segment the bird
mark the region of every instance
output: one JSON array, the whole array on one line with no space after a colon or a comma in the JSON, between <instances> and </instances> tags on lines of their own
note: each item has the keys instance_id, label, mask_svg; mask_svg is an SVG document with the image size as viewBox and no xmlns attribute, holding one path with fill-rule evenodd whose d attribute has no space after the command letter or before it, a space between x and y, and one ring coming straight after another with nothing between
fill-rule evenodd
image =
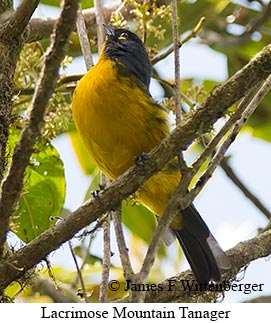
<instances>
[{"instance_id":1,"label":"bird","mask_svg":"<svg viewBox=\"0 0 271 323\"><path fill-rule=\"evenodd\" d=\"M139 37L130 30L122 28L116 28L104 23L105 40L101 49L97 64L92 67L79 81L73 94L72 103L72 111L75 125L90 155L102 172L113 181L120 176L134 164L137 157L149 152L163 140L170 132L168 112L151 97L149 88L152 74L152 66L145 46ZM230 262L197 210L195 206L191 205L176 215L170 225L170 234L177 238L191 268L197 282L202 283L217 282L221 281L221 271L230 268ZM179 183L181 176L177 157L168 163L163 169L145 182L134 195L136 202L142 204L154 213L157 217L161 217L171 196ZM165 243L170 244L172 239L165 238Z\"/></svg>"}]
</instances>

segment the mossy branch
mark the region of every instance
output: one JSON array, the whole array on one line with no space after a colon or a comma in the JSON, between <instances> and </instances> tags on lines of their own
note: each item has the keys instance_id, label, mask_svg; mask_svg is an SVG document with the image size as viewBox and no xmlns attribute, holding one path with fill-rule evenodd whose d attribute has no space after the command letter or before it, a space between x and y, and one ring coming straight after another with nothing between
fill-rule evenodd
<instances>
[{"instance_id":1,"label":"mossy branch","mask_svg":"<svg viewBox=\"0 0 271 323\"><path fill-rule=\"evenodd\" d=\"M188 281L191 287L195 278L190 270L188 270L166 280L161 283L163 291L162 293L157 291L151 292L147 292L146 295L145 302L199 302L214 302L222 296L223 299L223 291L208 291L208 287L206 290L198 291L194 287L191 291L185 290L184 286L181 282ZM230 283L234 283L237 273L243 268L250 264L252 261L269 256L271 252L271 229L249 240L239 243L234 247L228 250L226 253L230 260L232 265L232 270L223 274L221 283L230 281ZM172 286L170 290L168 286Z\"/></svg>"},{"instance_id":2,"label":"mossy branch","mask_svg":"<svg viewBox=\"0 0 271 323\"><path fill-rule=\"evenodd\" d=\"M0 51L1 55L0 64L0 133L0 183L2 183L7 164L6 156L6 150L9 133L9 128L11 120L12 107L13 81L13 77L19 53L23 45L23 36L26 27L39 1L35 0L27 1L28 0L21 1L17 9L13 11L11 1L6 0L0 4ZM4 208L4 213L0 211L0 257L1 255L6 235L8 229L9 215L6 216Z\"/></svg>"},{"instance_id":3,"label":"mossy branch","mask_svg":"<svg viewBox=\"0 0 271 323\"><path fill-rule=\"evenodd\" d=\"M74 27L76 16L76 12L78 5L78 1L65 0L62 13L58 22L52 43L46 54L44 67L31 104L31 111L18 143L15 148L12 158L11 163L6 176L2 183L0 199L0 255L2 255L3 249L6 239L6 235L9 230L9 220L15 204L19 198L23 185L24 172L29 163L29 159L33 151L34 144L40 135L41 128L44 116L49 99L54 89L58 75L59 67L64 57L67 44L71 33Z\"/></svg>"},{"instance_id":4,"label":"mossy branch","mask_svg":"<svg viewBox=\"0 0 271 323\"><path fill-rule=\"evenodd\" d=\"M11 11L12 14L10 16L7 20L0 28L0 34L7 39L9 39L12 37L20 35L25 31L26 27L27 26L32 15L39 3L39 0L25 0L21 1L18 7L15 11Z\"/></svg>"}]
</instances>

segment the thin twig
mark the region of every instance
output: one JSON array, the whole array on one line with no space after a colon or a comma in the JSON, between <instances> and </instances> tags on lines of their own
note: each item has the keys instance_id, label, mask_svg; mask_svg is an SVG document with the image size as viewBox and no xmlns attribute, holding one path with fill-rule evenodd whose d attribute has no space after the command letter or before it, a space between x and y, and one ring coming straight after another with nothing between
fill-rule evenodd
<instances>
[{"instance_id":1,"label":"thin twig","mask_svg":"<svg viewBox=\"0 0 271 323\"><path fill-rule=\"evenodd\" d=\"M98 51L100 52L102 45L104 41L104 32L103 25L104 23L103 8L102 4L100 0L94 0L95 13L96 19L97 28L98 44Z\"/></svg>"},{"instance_id":2,"label":"thin twig","mask_svg":"<svg viewBox=\"0 0 271 323\"><path fill-rule=\"evenodd\" d=\"M110 216L111 216L110 212L107 212L103 225L103 255L102 272L102 276L99 293L99 303L103 303L107 301L108 293L108 285L110 269L111 261L111 249L110 228ZM103 189L108 185L110 184L110 180L106 177L104 173L101 173L101 185Z\"/></svg>"},{"instance_id":3,"label":"thin twig","mask_svg":"<svg viewBox=\"0 0 271 323\"><path fill-rule=\"evenodd\" d=\"M63 92L70 91L74 91L74 90L76 86L76 82L80 80L84 75L85 74L73 74L69 75L66 75L60 78L57 83L55 91L65 91ZM13 91L15 95L31 95L35 92L35 88L20 88L16 87ZM158 75L152 74L152 77L158 81L160 83L170 88L170 90L173 94L174 89L174 85L170 82L160 78ZM182 99L191 109L195 107L197 104L196 102L192 102L185 94L181 92L181 95L180 93ZM13 103L16 105L23 103L20 101L17 103ZM25 101L28 102L28 99Z\"/></svg>"},{"instance_id":4,"label":"thin twig","mask_svg":"<svg viewBox=\"0 0 271 323\"><path fill-rule=\"evenodd\" d=\"M94 227L89 230L85 230L83 233L78 236L75 237L82 240L82 248L85 251L83 256L82 257L82 262L80 268L81 273L88 261L89 253L90 248L93 241L95 237L95 233L97 233L97 230L101 228L103 225L103 224L107 217L106 215L105 215L98 219L100 220L97 222ZM77 275L71 284L71 288L75 288L78 282L78 277ZM86 249L83 245L84 241L86 237L89 237L89 241L87 246Z\"/></svg>"},{"instance_id":5,"label":"thin twig","mask_svg":"<svg viewBox=\"0 0 271 323\"><path fill-rule=\"evenodd\" d=\"M104 244L103 251L103 255L102 276L100 288L99 299L99 303L103 303L107 302L108 293L108 289L109 273L110 268L111 250L110 245L111 247L110 238L110 216L109 213L106 219L103 224L103 246Z\"/></svg>"},{"instance_id":6,"label":"thin twig","mask_svg":"<svg viewBox=\"0 0 271 323\"><path fill-rule=\"evenodd\" d=\"M170 93L174 93L174 84L171 83L173 82L168 81L164 79L163 79L156 74L158 73L152 73L152 78L156 80L163 86L169 87ZM184 93L180 92L181 98L192 110L193 107L194 109L197 104L196 102L192 102Z\"/></svg>"},{"instance_id":7,"label":"thin twig","mask_svg":"<svg viewBox=\"0 0 271 323\"><path fill-rule=\"evenodd\" d=\"M107 298L107 284L109 275L110 259L110 253L111 255L110 246L110 223L107 219L103 222L104 234L104 255L102 277L102 281L100 291L100 302L106 302ZM89 40L84 18L83 16L81 7L80 7L77 14L77 30L80 42L80 44L87 70L89 70L94 64ZM83 265L81 268L83 269Z\"/></svg>"},{"instance_id":8,"label":"thin twig","mask_svg":"<svg viewBox=\"0 0 271 323\"><path fill-rule=\"evenodd\" d=\"M61 76L57 82L57 84L55 90L55 92L60 91L64 91L64 92L68 91L72 91L74 90L76 86L76 82L80 80L84 75L85 74L73 74L71 75L66 75L62 77ZM34 87L24 88L15 87L13 91L14 95L33 95L35 90L35 88ZM23 102L19 101L18 104L20 104ZM18 103L13 103L16 104Z\"/></svg>"},{"instance_id":9,"label":"thin twig","mask_svg":"<svg viewBox=\"0 0 271 323\"><path fill-rule=\"evenodd\" d=\"M248 104L250 103L256 89L252 89L241 101L236 109L236 110L222 127L216 136L209 142L207 147L197 160L192 164L193 174L196 174L199 170L202 165L210 155L212 155L216 150L217 146L219 143L236 122L240 119L242 115L247 108Z\"/></svg>"},{"instance_id":10,"label":"thin twig","mask_svg":"<svg viewBox=\"0 0 271 323\"><path fill-rule=\"evenodd\" d=\"M57 83L57 87L59 87L64 84L68 83L72 83L76 82L82 78L84 74L72 74L70 75L65 75L61 77L60 78ZM91 55L92 56L90 51L87 55ZM92 63L92 58L91 61Z\"/></svg>"},{"instance_id":11,"label":"thin twig","mask_svg":"<svg viewBox=\"0 0 271 323\"><path fill-rule=\"evenodd\" d=\"M86 290L83 277L77 261L75 253L74 253L71 241L68 241L69 248L74 262L75 264L76 269L77 273L77 276L79 279L81 286L84 298L86 303L88 303L88 299Z\"/></svg>"},{"instance_id":12,"label":"thin twig","mask_svg":"<svg viewBox=\"0 0 271 323\"><path fill-rule=\"evenodd\" d=\"M219 143L230 129L234 125L237 120L239 120L253 96L256 89L252 89L240 103L236 110L230 118L224 125L220 130L218 134L209 142L207 147L197 160L193 163L192 168L191 177L198 172L201 166L206 160L209 156L215 152L216 148ZM233 182L244 194L268 219L271 219L271 213L263 204L245 185L238 177L235 173L233 169L228 165L227 159L223 158L222 163L221 161L220 166L226 174Z\"/></svg>"},{"instance_id":13,"label":"thin twig","mask_svg":"<svg viewBox=\"0 0 271 323\"><path fill-rule=\"evenodd\" d=\"M82 256L82 262L80 268L81 273L83 271L85 266L87 263L89 255L89 251L94 237L94 235L89 237L89 241L87 247L84 247L84 243L86 236L84 236L81 242L81 248L84 252ZM74 279L71 284L70 283L71 288L75 288L77 286L78 280L78 274Z\"/></svg>"},{"instance_id":14,"label":"thin twig","mask_svg":"<svg viewBox=\"0 0 271 323\"><path fill-rule=\"evenodd\" d=\"M103 255L102 278L100 287L99 296L99 303L103 303L107 301L108 293L108 285L110 269L111 251L110 228L110 214L108 211L107 217L103 225L103 244L104 242ZM102 4L100 0L94 0L95 14L97 27L98 48L98 52L100 53L104 39L104 34L103 27L104 21L103 12L103 8ZM102 187L106 187L111 182L102 172L101 177L101 181Z\"/></svg>"},{"instance_id":15,"label":"thin twig","mask_svg":"<svg viewBox=\"0 0 271 323\"><path fill-rule=\"evenodd\" d=\"M126 280L130 280L132 275L133 275L133 271L128 252L128 248L127 248L123 231L121 215L121 209L119 209L113 212L112 211L112 216L115 230L116 234L116 237L122 265L124 277Z\"/></svg>"},{"instance_id":16,"label":"thin twig","mask_svg":"<svg viewBox=\"0 0 271 323\"><path fill-rule=\"evenodd\" d=\"M178 46L179 48L185 43L189 41L190 39L195 38L201 29L205 20L205 17L201 17L199 21L195 27L184 39L179 42ZM172 45L163 53L161 53L155 56L151 61L152 65L154 65L160 61L164 59L171 54L174 50L174 45Z\"/></svg>"},{"instance_id":17,"label":"thin twig","mask_svg":"<svg viewBox=\"0 0 271 323\"><path fill-rule=\"evenodd\" d=\"M205 17L201 17L197 24L191 32L182 40L181 39L181 43L182 45L187 42L191 39L197 37L198 34L201 30L206 19Z\"/></svg>"},{"instance_id":18,"label":"thin twig","mask_svg":"<svg viewBox=\"0 0 271 323\"><path fill-rule=\"evenodd\" d=\"M6 177L2 183L2 189L0 197L0 254L2 253L4 244L6 240L6 235L9 229L9 221L15 203L19 198L23 185L23 179L25 170L28 165L30 156L31 156L35 142L40 135L44 116L49 99L54 90L59 71L59 67L65 55L65 50L71 33L74 27L76 14L75 14L78 7L78 1L66 0L64 3L62 12L58 22L52 43L47 52L43 69L32 100L31 106L30 115L22 132L19 141L16 145L9 169Z\"/></svg>"},{"instance_id":19,"label":"thin twig","mask_svg":"<svg viewBox=\"0 0 271 323\"><path fill-rule=\"evenodd\" d=\"M196 185L188 194L188 200L191 202L195 198L211 176L216 168L222 161L227 150L232 143L233 142L243 126L256 109L264 97L269 91L271 87L271 76L269 76L257 93L251 101L243 113L241 117L236 123L232 130L221 146L217 151L208 166L206 170L200 178Z\"/></svg>"},{"instance_id":20,"label":"thin twig","mask_svg":"<svg viewBox=\"0 0 271 323\"><path fill-rule=\"evenodd\" d=\"M177 0L172 0L172 34L174 50L174 69L175 81L174 85L175 99L175 110L176 124L177 126L180 122L182 118L181 97L181 93L180 89L181 85L180 78L180 62L179 41L178 23L177 4Z\"/></svg>"},{"instance_id":21,"label":"thin twig","mask_svg":"<svg viewBox=\"0 0 271 323\"><path fill-rule=\"evenodd\" d=\"M245 33L249 33L251 34L256 31L260 30L261 26L270 19L271 5L271 1L267 2L269 3L263 4L263 7L261 11L257 16L256 19L254 19L247 24ZM241 36L242 38L242 35Z\"/></svg>"},{"instance_id":22,"label":"thin twig","mask_svg":"<svg viewBox=\"0 0 271 323\"><path fill-rule=\"evenodd\" d=\"M87 70L88 70L95 65L94 64L91 49L87 31L84 17L82 11L81 5L80 4L77 14L77 18L76 25L80 43L80 45L84 59ZM68 82L80 79L83 75L73 75L75 76L70 76L61 80L59 83L61 85L65 83L66 81ZM90 239L86 254L85 256L82 264L80 270L83 270L83 268L86 262L88 255L88 251L91 244L91 239ZM76 282L76 279L73 283L73 286ZM95 231L97 227L98 226L95 226ZM105 226L104 222L103 225Z\"/></svg>"},{"instance_id":23,"label":"thin twig","mask_svg":"<svg viewBox=\"0 0 271 323\"><path fill-rule=\"evenodd\" d=\"M174 50L174 73L175 77L174 88L175 110L176 126L181 122L182 118L182 112L181 91L181 87L180 64L180 59L179 40L178 21L177 0L173 0L171 6L172 4L172 34ZM181 173L185 173L187 170L187 166L184 159L182 151L179 152L178 159Z\"/></svg>"},{"instance_id":24,"label":"thin twig","mask_svg":"<svg viewBox=\"0 0 271 323\"><path fill-rule=\"evenodd\" d=\"M94 64L91 51L90 43L89 41L87 32L84 18L82 12L81 5L79 5L79 8L77 12L77 16L76 25L80 43L80 45L83 55L85 63L87 70L89 70Z\"/></svg>"},{"instance_id":25,"label":"thin twig","mask_svg":"<svg viewBox=\"0 0 271 323\"><path fill-rule=\"evenodd\" d=\"M239 120L235 124L233 128L225 140L215 154L204 173L201 176L193 189L189 193L185 194L187 188L191 181L194 174L194 166L196 172L202 164L202 162L206 159L207 155L205 152L203 154L204 158L199 158L193 165L190 171L185 174L181 179L181 181L174 193L171 199L172 206L175 211L175 213L184 209L190 205L199 193L210 178L217 167L223 159L228 148L233 142L240 131L244 124L251 115L256 109L260 102L270 89L271 83L271 77L269 77L264 83L257 93L253 98L244 110L245 104L243 103L247 103L248 99L251 95L251 93L245 98L240 106L239 112L243 110L243 113L237 113L236 116L240 116ZM214 143L220 141L218 140L227 129L229 125L233 125L230 119L226 124L222 130L211 142L209 146L206 150L208 150L208 156L211 152L211 148L215 149Z\"/></svg>"},{"instance_id":26,"label":"thin twig","mask_svg":"<svg viewBox=\"0 0 271 323\"><path fill-rule=\"evenodd\" d=\"M224 158L221 163L220 165L223 170L226 174L232 181L243 193L261 212L265 215L267 219L271 219L271 213L263 204L256 195L252 193L238 177L235 173L231 166L228 163L227 159Z\"/></svg>"}]
</instances>

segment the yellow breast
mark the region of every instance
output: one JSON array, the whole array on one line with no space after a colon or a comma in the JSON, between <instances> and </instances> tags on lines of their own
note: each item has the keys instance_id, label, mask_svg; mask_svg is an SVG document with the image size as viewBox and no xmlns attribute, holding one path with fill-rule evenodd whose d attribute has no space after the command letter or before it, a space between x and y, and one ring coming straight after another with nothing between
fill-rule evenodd
<instances>
[{"instance_id":1,"label":"yellow breast","mask_svg":"<svg viewBox=\"0 0 271 323\"><path fill-rule=\"evenodd\" d=\"M102 56L99 61L79 82L73 97L73 115L78 130L88 150L98 165L107 176L114 179L126 171L134 162L134 158L144 152L148 152L160 142L168 134L168 126L166 122L166 114L143 89L134 82L133 78L121 75L117 72L117 68L113 61L107 60Z\"/></svg>"}]
</instances>

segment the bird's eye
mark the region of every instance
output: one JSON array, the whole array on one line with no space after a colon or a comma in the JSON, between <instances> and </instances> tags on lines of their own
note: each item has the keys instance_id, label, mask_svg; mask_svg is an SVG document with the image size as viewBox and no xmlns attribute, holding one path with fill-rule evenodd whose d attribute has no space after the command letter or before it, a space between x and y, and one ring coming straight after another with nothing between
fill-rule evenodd
<instances>
[{"instance_id":1,"label":"bird's eye","mask_svg":"<svg viewBox=\"0 0 271 323\"><path fill-rule=\"evenodd\" d=\"M118 38L118 40L126 40L127 38L127 33L124 32L122 33L121 34Z\"/></svg>"}]
</instances>

